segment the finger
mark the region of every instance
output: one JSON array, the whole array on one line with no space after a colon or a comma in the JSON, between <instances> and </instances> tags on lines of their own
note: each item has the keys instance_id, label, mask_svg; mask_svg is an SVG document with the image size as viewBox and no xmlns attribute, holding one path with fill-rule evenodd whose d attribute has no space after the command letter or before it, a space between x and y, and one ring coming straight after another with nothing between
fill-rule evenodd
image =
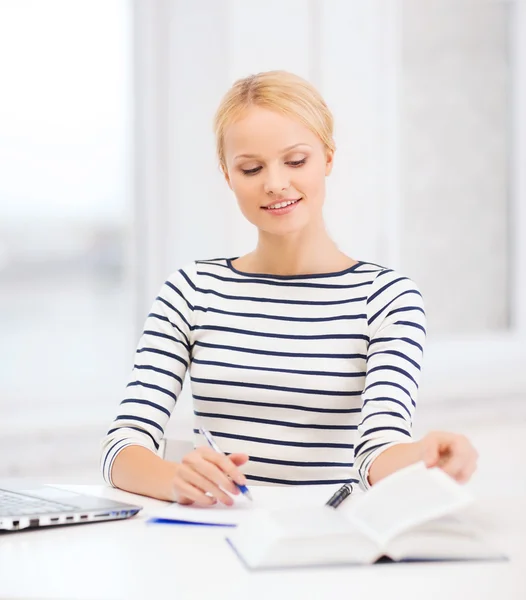
<instances>
[{"instance_id":1,"label":"finger","mask_svg":"<svg viewBox=\"0 0 526 600\"><path fill-rule=\"evenodd\" d=\"M212 505L217 503L216 499L208 496L199 489L193 486L182 478L180 473L174 485L176 493L184 498L176 501L181 504L191 504L195 502L204 505ZM180 470L184 473L184 469Z\"/></svg>"},{"instance_id":2,"label":"finger","mask_svg":"<svg viewBox=\"0 0 526 600\"><path fill-rule=\"evenodd\" d=\"M195 469L201 469L203 465L199 464L197 465L192 465L192 468L187 468L182 475L186 481L203 492L207 492L223 504L230 506L233 504L233 499L218 487L214 482L210 480L198 471Z\"/></svg>"},{"instance_id":3,"label":"finger","mask_svg":"<svg viewBox=\"0 0 526 600\"><path fill-rule=\"evenodd\" d=\"M195 470L214 483L220 488L221 488L232 494L236 495L240 493L239 489L229 477L214 463L203 457L197 457L192 461Z\"/></svg>"},{"instance_id":4,"label":"finger","mask_svg":"<svg viewBox=\"0 0 526 600\"><path fill-rule=\"evenodd\" d=\"M210 448L205 448L199 453L207 460L215 464L223 472L240 485L246 485L246 479L244 475L229 457L222 453L216 452Z\"/></svg>"},{"instance_id":5,"label":"finger","mask_svg":"<svg viewBox=\"0 0 526 600\"><path fill-rule=\"evenodd\" d=\"M457 478L457 482L462 483L466 483L469 481L476 470L477 466L474 462L471 466L464 468L458 476Z\"/></svg>"},{"instance_id":6,"label":"finger","mask_svg":"<svg viewBox=\"0 0 526 600\"><path fill-rule=\"evenodd\" d=\"M470 479L476 470L477 469L478 453L474 447L469 444L468 456L464 467L457 476L457 481L461 483L465 483L470 480Z\"/></svg>"},{"instance_id":7,"label":"finger","mask_svg":"<svg viewBox=\"0 0 526 600\"><path fill-rule=\"evenodd\" d=\"M422 445L422 451L421 456L427 468L431 468L437 466L440 458L439 447L435 440L431 438L425 438L421 441Z\"/></svg>"},{"instance_id":8,"label":"finger","mask_svg":"<svg viewBox=\"0 0 526 600\"><path fill-rule=\"evenodd\" d=\"M234 454L229 454L228 457L236 466L240 466L244 464L249 461L249 456L245 454L237 453L232 453Z\"/></svg>"},{"instance_id":9,"label":"finger","mask_svg":"<svg viewBox=\"0 0 526 600\"><path fill-rule=\"evenodd\" d=\"M450 449L452 457L450 468L452 475L458 480L462 479L464 471L468 473L475 468L478 457L478 453L469 440L464 435L458 435L451 444Z\"/></svg>"},{"instance_id":10,"label":"finger","mask_svg":"<svg viewBox=\"0 0 526 600\"><path fill-rule=\"evenodd\" d=\"M440 467L444 472L457 481L463 471L467 466L464 457L460 457L456 456L444 462Z\"/></svg>"},{"instance_id":11,"label":"finger","mask_svg":"<svg viewBox=\"0 0 526 600\"><path fill-rule=\"evenodd\" d=\"M474 463L474 459L469 449L463 443L451 445L449 453L443 453L444 461L440 466L442 470L456 480L458 480L464 470L470 469Z\"/></svg>"}]
</instances>

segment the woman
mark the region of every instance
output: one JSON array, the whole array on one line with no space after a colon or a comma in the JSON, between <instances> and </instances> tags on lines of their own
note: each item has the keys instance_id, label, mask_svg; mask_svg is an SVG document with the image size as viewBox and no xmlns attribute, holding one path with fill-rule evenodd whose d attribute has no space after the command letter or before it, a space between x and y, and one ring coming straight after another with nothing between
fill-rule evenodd
<instances>
[{"instance_id":1,"label":"woman","mask_svg":"<svg viewBox=\"0 0 526 600\"><path fill-rule=\"evenodd\" d=\"M265 72L237 81L225 96L214 119L220 167L245 216L259 231L255 250L239 258L195 261L170 276L154 303L138 347L132 377L118 415L102 444L102 468L105 479L117 488L166 500L207 505L221 502L230 506L238 484L314 484L358 482L364 490L394 471L423 459L428 467L438 465L459 482L466 482L475 470L477 454L465 436L437 431L416 442L410 437L425 337L425 316L421 295L411 280L379 265L355 260L339 250L324 226L325 178L331 173L335 151L332 116L320 95L308 82L288 72ZM195 415L196 448L179 463L167 462L155 454L189 368ZM212 451L198 433L198 426L211 430L225 454Z\"/></svg>"}]
</instances>

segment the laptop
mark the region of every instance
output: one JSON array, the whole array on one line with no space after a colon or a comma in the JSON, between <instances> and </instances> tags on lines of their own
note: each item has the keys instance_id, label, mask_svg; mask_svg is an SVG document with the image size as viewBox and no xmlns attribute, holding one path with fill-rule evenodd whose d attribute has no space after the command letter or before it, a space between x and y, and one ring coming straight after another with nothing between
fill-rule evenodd
<instances>
[{"instance_id":1,"label":"laptop","mask_svg":"<svg viewBox=\"0 0 526 600\"><path fill-rule=\"evenodd\" d=\"M14 531L33 528L129 518L137 514L143 507L94 496L85 495L56 487L40 484L33 485L29 482L8 482L0 480L0 531Z\"/></svg>"}]
</instances>

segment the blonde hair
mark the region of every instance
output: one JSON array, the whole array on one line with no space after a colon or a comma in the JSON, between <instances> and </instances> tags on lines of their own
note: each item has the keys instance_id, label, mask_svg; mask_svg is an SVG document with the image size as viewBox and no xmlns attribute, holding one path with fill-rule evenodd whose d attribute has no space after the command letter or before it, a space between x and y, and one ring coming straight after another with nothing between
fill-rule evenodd
<instances>
[{"instance_id":1,"label":"blonde hair","mask_svg":"<svg viewBox=\"0 0 526 600\"><path fill-rule=\"evenodd\" d=\"M226 165L224 151L224 139L226 128L241 117L250 106L254 105L281 113L296 118L318 136L327 150L335 151L333 136L334 121L332 114L321 95L314 86L304 79L287 71L266 71L237 80L223 98L214 118L214 131L216 138L216 149L221 169L226 172Z\"/></svg>"}]
</instances>

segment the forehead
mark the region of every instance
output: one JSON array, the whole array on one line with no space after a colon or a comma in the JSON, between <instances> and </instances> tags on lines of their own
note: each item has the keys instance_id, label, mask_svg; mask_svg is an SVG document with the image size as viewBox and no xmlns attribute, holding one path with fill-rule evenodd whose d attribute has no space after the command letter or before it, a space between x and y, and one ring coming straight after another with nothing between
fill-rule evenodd
<instances>
[{"instance_id":1,"label":"forehead","mask_svg":"<svg viewBox=\"0 0 526 600\"><path fill-rule=\"evenodd\" d=\"M240 119L229 125L225 130L224 143L225 155L234 156L239 154L270 155L281 151L286 147L301 143L308 144L312 146L321 145L321 140L307 127L297 119L274 111L255 106L249 108Z\"/></svg>"}]
</instances>

